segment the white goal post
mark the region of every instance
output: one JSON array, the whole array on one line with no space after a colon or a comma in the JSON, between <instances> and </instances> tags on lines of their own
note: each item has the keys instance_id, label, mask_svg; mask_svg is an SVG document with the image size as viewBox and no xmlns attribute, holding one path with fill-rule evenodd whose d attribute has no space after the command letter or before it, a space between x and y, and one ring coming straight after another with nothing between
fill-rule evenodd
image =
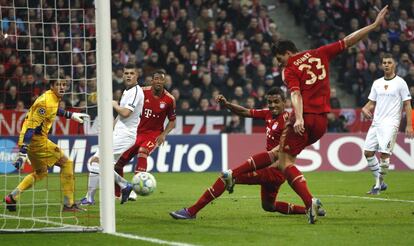
<instances>
[{"instance_id":1,"label":"white goal post","mask_svg":"<svg viewBox=\"0 0 414 246\"><path fill-rule=\"evenodd\" d=\"M99 145L101 172L100 192L101 206L100 212L101 214L101 225L105 233L115 233L115 215L114 192L113 160L112 147L112 131L113 127L112 104L112 80L111 45L110 14L110 0L100 0L95 2L96 4L97 46L97 59L98 91L98 115L100 124Z\"/></svg>"}]
</instances>

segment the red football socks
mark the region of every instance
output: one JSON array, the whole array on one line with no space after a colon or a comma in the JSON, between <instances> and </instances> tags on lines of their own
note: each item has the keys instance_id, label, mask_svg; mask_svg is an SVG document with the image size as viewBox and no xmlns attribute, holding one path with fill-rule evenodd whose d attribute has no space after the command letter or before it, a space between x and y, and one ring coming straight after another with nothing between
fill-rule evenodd
<instances>
[{"instance_id":1,"label":"red football socks","mask_svg":"<svg viewBox=\"0 0 414 246\"><path fill-rule=\"evenodd\" d=\"M208 203L222 195L222 194L225 190L225 185L224 181L220 178L218 178L211 188L210 186L194 205L188 208L188 212L189 212L191 216L197 215L198 211L205 207Z\"/></svg>"},{"instance_id":2,"label":"red football socks","mask_svg":"<svg viewBox=\"0 0 414 246\"><path fill-rule=\"evenodd\" d=\"M115 171L122 177L124 176L123 167L123 166L121 167L117 165L115 165ZM120 197L121 196L120 187L116 182L115 185L115 195L116 197Z\"/></svg>"},{"instance_id":3,"label":"red football socks","mask_svg":"<svg viewBox=\"0 0 414 246\"><path fill-rule=\"evenodd\" d=\"M267 152L261 152L263 153L256 154L251 157L245 162L233 170L233 177L237 177L238 175L258 170L268 166L272 164L272 160L269 153Z\"/></svg>"},{"instance_id":4,"label":"red football socks","mask_svg":"<svg viewBox=\"0 0 414 246\"><path fill-rule=\"evenodd\" d=\"M283 214L305 214L305 207L289 203L283 202L275 202L275 211L279 212Z\"/></svg>"},{"instance_id":5,"label":"red football socks","mask_svg":"<svg viewBox=\"0 0 414 246\"><path fill-rule=\"evenodd\" d=\"M135 173L142 172L146 172L147 168L147 157L138 157L137 160L137 164L135 169Z\"/></svg>"},{"instance_id":6,"label":"red football socks","mask_svg":"<svg viewBox=\"0 0 414 246\"><path fill-rule=\"evenodd\" d=\"M304 203L307 209L311 206L312 202L312 196L309 190L308 189L306 181L302 173L293 165L291 165L285 169L284 174L289 183L289 184L296 193L300 196Z\"/></svg>"}]
</instances>

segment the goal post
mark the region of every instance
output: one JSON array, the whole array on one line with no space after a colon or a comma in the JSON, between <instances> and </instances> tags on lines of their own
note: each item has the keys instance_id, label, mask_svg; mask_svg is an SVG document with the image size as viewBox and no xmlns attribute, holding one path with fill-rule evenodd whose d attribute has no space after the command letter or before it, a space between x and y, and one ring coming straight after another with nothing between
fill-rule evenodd
<instances>
[{"instance_id":1,"label":"goal post","mask_svg":"<svg viewBox=\"0 0 414 246\"><path fill-rule=\"evenodd\" d=\"M110 18L110 0L101 0L96 2L96 6L97 46L97 59L98 99L98 115L100 124L99 141L99 146L101 173L100 192L101 205L100 210L101 216L101 225L105 233L115 233L115 216L114 191L113 161L112 140L113 123L112 108L112 82L111 41Z\"/></svg>"},{"instance_id":2,"label":"goal post","mask_svg":"<svg viewBox=\"0 0 414 246\"><path fill-rule=\"evenodd\" d=\"M84 232L101 231L108 233L115 233L115 211L112 142L113 123L112 108L112 68L111 55L110 0L11 0L0 6L0 59L8 58L7 62L16 67L13 73L6 76L0 73L0 82L6 81L8 87L16 87L22 101L28 99L29 104L25 101L26 109L32 105L34 98L47 89L50 80L63 79L71 82L64 99L72 110L84 112L94 116L90 122L86 122L83 127L77 123L66 119L56 119L51 135L57 131L58 126L67 130L73 126L82 135L74 136L65 136L71 134L62 132L59 137L51 136L52 139L74 163L75 175L75 200L79 201L85 195L87 187L86 174L78 174L81 170L85 171L88 158L99 147L101 171L99 204L87 208L87 212L62 212L62 189L58 175L60 168L56 166L49 169L49 175L22 193L17 203L17 212L8 211L6 204L2 200L32 171L29 164L22 170L16 171L12 164L17 155L18 150L16 146L19 131L24 118L24 112L13 111L14 107L10 107L12 115L8 117L19 120L11 120L16 124L7 128L15 134L0 139L0 233L37 232ZM0 97L10 92L0 88ZM23 84L30 85L31 91L22 88ZM34 80L33 84L28 83L29 77ZM0 114L1 122L5 115ZM80 144L76 145L77 140Z\"/></svg>"}]
</instances>

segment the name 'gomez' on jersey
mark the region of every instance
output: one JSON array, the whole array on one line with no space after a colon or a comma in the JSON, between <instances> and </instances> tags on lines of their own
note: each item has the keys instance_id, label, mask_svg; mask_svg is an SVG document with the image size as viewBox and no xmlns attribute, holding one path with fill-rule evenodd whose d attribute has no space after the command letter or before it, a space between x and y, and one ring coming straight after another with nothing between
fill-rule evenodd
<instances>
[{"instance_id":1,"label":"name 'gomez' on jersey","mask_svg":"<svg viewBox=\"0 0 414 246\"><path fill-rule=\"evenodd\" d=\"M252 109L250 110L252 117L252 118L261 119L265 120L266 128L266 148L268 151L279 145L280 138L283 130L285 127L285 123L288 119L289 118L289 114L288 112L284 112L273 118L272 112L268 109L264 109L260 110L256 109Z\"/></svg>"},{"instance_id":2,"label":"name 'gomez' on jersey","mask_svg":"<svg viewBox=\"0 0 414 246\"><path fill-rule=\"evenodd\" d=\"M322 46L316 49L304 51L293 56L288 59L286 67L283 71L284 79L285 82L291 92L298 90L300 91L303 99L303 113L313 113L318 114L330 112L330 102L329 67L329 61L345 49L345 44L343 40L341 40L330 44Z\"/></svg>"},{"instance_id":3,"label":"name 'gomez' on jersey","mask_svg":"<svg viewBox=\"0 0 414 246\"><path fill-rule=\"evenodd\" d=\"M143 87L144 97L144 104L142 112L141 120L137 130L137 134L144 133L150 133L157 132L161 133L164 129L164 122L167 116L170 121L176 120L176 115L175 110L176 106L174 97L169 93L165 89L162 93L160 97L153 95L151 87Z\"/></svg>"}]
</instances>

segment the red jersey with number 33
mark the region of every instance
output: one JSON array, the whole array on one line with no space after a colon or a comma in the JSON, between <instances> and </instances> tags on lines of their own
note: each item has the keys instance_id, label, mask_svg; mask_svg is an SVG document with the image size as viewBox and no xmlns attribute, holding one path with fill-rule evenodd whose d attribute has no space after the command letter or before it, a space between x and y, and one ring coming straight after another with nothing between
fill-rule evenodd
<instances>
[{"instance_id":1,"label":"red jersey with number 33","mask_svg":"<svg viewBox=\"0 0 414 246\"><path fill-rule=\"evenodd\" d=\"M140 123L137 130L137 134L156 133L160 134L164 129L164 123L167 116L170 121L174 121L176 118L175 107L176 109L175 101L174 97L169 93L165 89L160 97L153 95L151 87L143 87L144 97L144 103Z\"/></svg>"},{"instance_id":2,"label":"red jersey with number 33","mask_svg":"<svg viewBox=\"0 0 414 246\"><path fill-rule=\"evenodd\" d=\"M291 92L299 90L303 99L303 113L313 113L318 114L330 112L330 93L329 70L329 61L345 49L345 44L343 40L341 40L315 49L302 52L290 57L283 72L284 81Z\"/></svg>"}]
</instances>

